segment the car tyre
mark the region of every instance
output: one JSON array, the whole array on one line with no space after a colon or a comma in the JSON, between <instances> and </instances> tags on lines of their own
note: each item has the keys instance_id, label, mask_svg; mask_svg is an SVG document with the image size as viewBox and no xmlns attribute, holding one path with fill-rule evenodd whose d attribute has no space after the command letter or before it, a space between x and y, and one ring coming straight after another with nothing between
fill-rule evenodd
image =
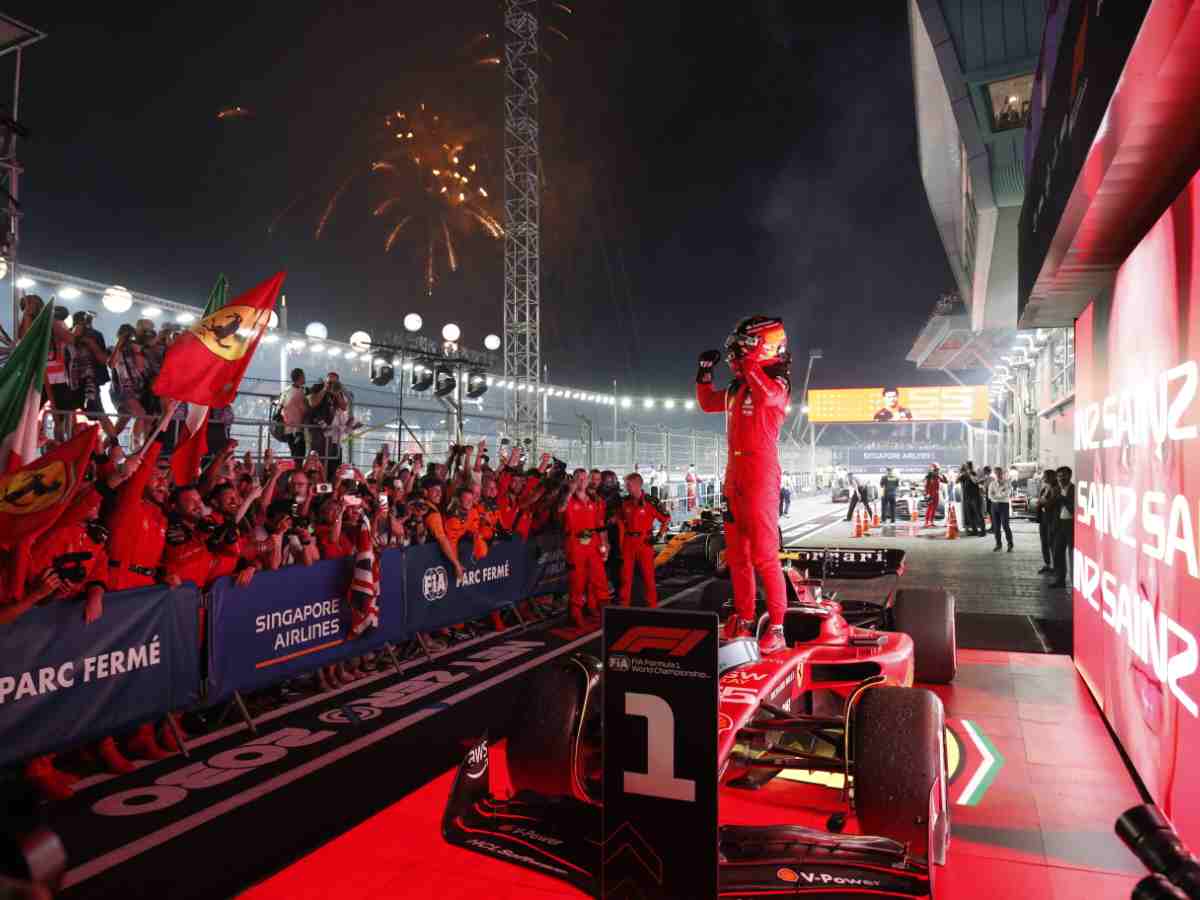
<instances>
[{"instance_id":1,"label":"car tyre","mask_svg":"<svg viewBox=\"0 0 1200 900\"><path fill-rule=\"evenodd\" d=\"M531 791L546 797L574 796L573 773L575 740L586 696L585 673L577 664L567 661L549 665L534 672L523 695L507 741L507 763L514 792Z\"/></svg>"},{"instance_id":2,"label":"car tyre","mask_svg":"<svg viewBox=\"0 0 1200 900\"><path fill-rule=\"evenodd\" d=\"M718 531L705 536L705 557L709 568L718 578L729 579L729 571L722 555L726 545L724 534Z\"/></svg>"},{"instance_id":3,"label":"car tyre","mask_svg":"<svg viewBox=\"0 0 1200 900\"><path fill-rule=\"evenodd\" d=\"M931 793L936 785L944 795L934 799L937 810L946 810L944 793L946 789L944 734L944 710L940 699L929 690L880 685L866 689L853 707L851 736L854 780L854 803L862 833L890 838L908 844L913 854L928 858L930 853L930 817Z\"/></svg>"},{"instance_id":4,"label":"car tyre","mask_svg":"<svg viewBox=\"0 0 1200 900\"><path fill-rule=\"evenodd\" d=\"M910 635L914 645L914 676L918 682L949 684L956 675L956 651L955 596L943 589L903 589L897 591L892 611L893 630Z\"/></svg>"}]
</instances>

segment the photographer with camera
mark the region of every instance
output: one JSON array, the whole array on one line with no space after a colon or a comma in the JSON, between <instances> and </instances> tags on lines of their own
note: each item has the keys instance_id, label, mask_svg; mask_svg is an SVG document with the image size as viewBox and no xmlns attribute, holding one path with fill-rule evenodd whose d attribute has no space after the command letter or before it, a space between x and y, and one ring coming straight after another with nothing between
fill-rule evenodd
<instances>
[{"instance_id":1,"label":"photographer with camera","mask_svg":"<svg viewBox=\"0 0 1200 900\"><path fill-rule=\"evenodd\" d=\"M308 413L305 420L309 452L314 453L322 460L327 479L331 481L341 461L341 445L332 432L339 415L348 411L349 401L337 372L329 372L326 377L311 388L307 394Z\"/></svg>"}]
</instances>

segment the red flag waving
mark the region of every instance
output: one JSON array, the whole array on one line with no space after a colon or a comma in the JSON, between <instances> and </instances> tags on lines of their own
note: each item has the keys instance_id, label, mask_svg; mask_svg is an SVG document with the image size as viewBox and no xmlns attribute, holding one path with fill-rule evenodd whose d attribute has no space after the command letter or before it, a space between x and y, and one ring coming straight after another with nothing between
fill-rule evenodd
<instances>
[{"instance_id":1,"label":"red flag waving","mask_svg":"<svg viewBox=\"0 0 1200 900\"><path fill-rule=\"evenodd\" d=\"M12 551L5 571L0 571L0 579L7 581L8 600L18 600L23 596L32 546L39 537L55 524L68 508L71 500L77 493L97 442L100 426L91 426L61 446L25 465L0 477L0 549Z\"/></svg>"},{"instance_id":2,"label":"red flag waving","mask_svg":"<svg viewBox=\"0 0 1200 900\"><path fill-rule=\"evenodd\" d=\"M261 337L267 328L275 301L286 274L281 272L259 285L237 297L193 325L176 339L166 355L161 372L154 381L153 390L159 396L211 407L223 407L232 403L246 369Z\"/></svg>"},{"instance_id":3,"label":"red flag waving","mask_svg":"<svg viewBox=\"0 0 1200 900\"><path fill-rule=\"evenodd\" d=\"M178 445L172 453L170 463L176 485L184 485L196 481L200 474L202 459L208 453L207 432L208 417L206 413L197 426L183 442Z\"/></svg>"},{"instance_id":4,"label":"red flag waving","mask_svg":"<svg viewBox=\"0 0 1200 900\"><path fill-rule=\"evenodd\" d=\"M25 465L0 477L0 549L10 550L24 539L39 534L54 523L66 508L86 469L96 445L99 426L90 426L61 446Z\"/></svg>"}]
</instances>

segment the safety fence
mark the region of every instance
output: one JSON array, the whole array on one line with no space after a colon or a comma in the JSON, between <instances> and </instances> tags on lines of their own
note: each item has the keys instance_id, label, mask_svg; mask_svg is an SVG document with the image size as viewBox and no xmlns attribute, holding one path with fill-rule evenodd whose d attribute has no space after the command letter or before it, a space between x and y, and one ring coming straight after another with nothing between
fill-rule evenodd
<instances>
[{"instance_id":1,"label":"safety fence","mask_svg":"<svg viewBox=\"0 0 1200 900\"><path fill-rule=\"evenodd\" d=\"M566 565L560 534L547 533L528 540L495 541L484 558L473 560L463 544L464 577L459 583L436 544L381 551L378 626L352 639L347 598L354 560L331 560L259 574L244 588L223 577L205 592L188 583L177 589L157 586L105 594L103 616L85 626L77 603L56 603L33 609L5 629L5 653L0 662L0 765L85 744L173 712L226 700L237 693L264 688L295 676L514 605L527 597L565 591Z\"/></svg>"}]
</instances>

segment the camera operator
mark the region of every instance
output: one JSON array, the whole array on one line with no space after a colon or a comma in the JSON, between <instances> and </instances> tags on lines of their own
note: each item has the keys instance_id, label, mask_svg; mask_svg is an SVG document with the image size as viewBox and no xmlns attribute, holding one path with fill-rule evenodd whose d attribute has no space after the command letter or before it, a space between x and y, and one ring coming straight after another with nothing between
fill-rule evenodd
<instances>
[{"instance_id":1,"label":"camera operator","mask_svg":"<svg viewBox=\"0 0 1200 900\"><path fill-rule=\"evenodd\" d=\"M34 573L31 586L43 591L55 580L47 578L50 571L56 576L57 587L42 596L46 600L72 600L84 594L83 619L89 624L99 619L102 613L108 573L108 560L105 548L109 532L99 523L100 494L87 486L83 492L61 516L49 532L38 540L33 549L30 562L30 572Z\"/></svg>"},{"instance_id":2,"label":"camera operator","mask_svg":"<svg viewBox=\"0 0 1200 900\"><path fill-rule=\"evenodd\" d=\"M333 439L331 431L338 413L348 411L349 402L337 372L329 372L324 380L317 383L307 394L308 414L306 419L309 451L316 454L323 462L327 480L331 481L341 461L340 443Z\"/></svg>"}]
</instances>

